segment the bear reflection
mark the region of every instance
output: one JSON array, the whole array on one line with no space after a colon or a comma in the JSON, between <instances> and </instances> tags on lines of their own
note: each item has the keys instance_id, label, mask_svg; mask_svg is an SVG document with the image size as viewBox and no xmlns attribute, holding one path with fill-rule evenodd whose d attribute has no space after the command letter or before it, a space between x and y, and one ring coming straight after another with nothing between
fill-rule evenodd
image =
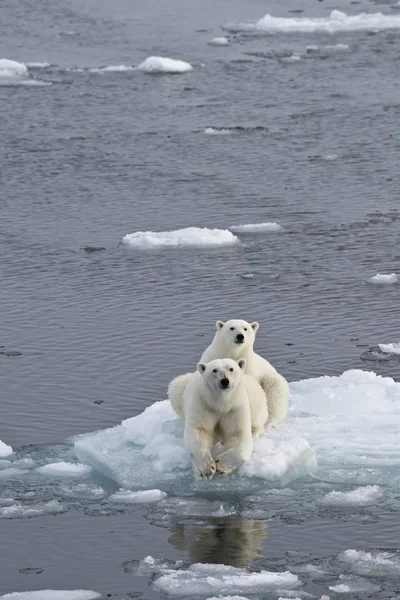
<instances>
[{"instance_id":1,"label":"bear reflection","mask_svg":"<svg viewBox=\"0 0 400 600\"><path fill-rule=\"evenodd\" d=\"M226 564L231 566L245 568L249 566L252 560L262 555L262 545L267 533L267 522L259 521L238 517L230 517L225 519L211 520L202 524L180 523L175 526L173 533L168 540L176 549L183 550L189 553L191 562L202 563Z\"/></svg>"}]
</instances>

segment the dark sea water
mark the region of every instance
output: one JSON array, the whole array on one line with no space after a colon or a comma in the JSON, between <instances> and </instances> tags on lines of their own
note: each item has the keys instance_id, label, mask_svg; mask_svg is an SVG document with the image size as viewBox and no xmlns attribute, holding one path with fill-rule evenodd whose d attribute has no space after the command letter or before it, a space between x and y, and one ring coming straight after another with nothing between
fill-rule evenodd
<instances>
[{"instance_id":1,"label":"dark sea water","mask_svg":"<svg viewBox=\"0 0 400 600\"><path fill-rule=\"evenodd\" d=\"M58 458L71 451L65 442L70 436L116 425L164 397L172 376L193 368L212 336L216 319L242 318L261 322L256 347L290 381L363 369L400 380L400 361L359 358L380 342L398 342L399 286L366 283L376 273L399 273L400 193L399 181L400 139L399 28L376 31L262 33L243 26L265 16L328 18L334 8L351 14L380 12L400 19L395 2L293 1L169 0L162 2L135 0L3 0L0 5L0 57L24 63L49 63L47 67L27 67L31 86L22 77L0 78L0 313L0 438L24 458L44 451ZM350 548L399 552L399 496L383 510L355 510L349 514L272 511L268 518L256 520L239 516L178 516L170 505L167 520L156 506L113 507L94 496L82 499L76 487L65 512L30 518L0 519L0 594L16 591L83 588L117 599L161 597L148 575L137 576L135 562L149 555L167 561L224 563L253 570L293 571L293 565L323 560L329 574L320 581L301 576L307 592L320 599L344 572L332 557ZM137 231L166 231L190 226L225 229L237 224L279 222L283 231L239 235L241 243L232 246L136 250L121 246L123 235ZM140 71L104 72L90 70L112 65L136 66L152 54L189 61L194 71L182 74L151 75ZM51 482L25 484L23 476L4 488L16 499L46 502L69 495ZM374 583L379 589L344 594L347 598L396 597L400 584L395 572ZM231 41L226 48L207 44L212 38L224 35ZM114 492L115 485L98 477L92 483ZM208 127L229 130L225 135L205 135ZM286 596L266 591L256 593L256 598ZM42 568L41 574L20 573L25 568ZM326 47L346 43L347 49Z\"/></svg>"}]
</instances>

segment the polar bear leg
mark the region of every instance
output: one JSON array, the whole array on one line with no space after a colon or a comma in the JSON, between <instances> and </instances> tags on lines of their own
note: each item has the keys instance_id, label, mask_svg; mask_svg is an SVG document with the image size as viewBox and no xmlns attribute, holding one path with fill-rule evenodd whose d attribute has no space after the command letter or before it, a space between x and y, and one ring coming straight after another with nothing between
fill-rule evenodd
<instances>
[{"instance_id":1,"label":"polar bear leg","mask_svg":"<svg viewBox=\"0 0 400 600\"><path fill-rule=\"evenodd\" d=\"M190 424L186 424L184 433L185 445L190 455L192 462L195 475L198 479L204 478L207 479L211 479L215 473L216 469L215 461L210 454L214 444L214 437L213 432L206 431L204 428L199 427L195 427Z\"/></svg>"},{"instance_id":2,"label":"polar bear leg","mask_svg":"<svg viewBox=\"0 0 400 600\"><path fill-rule=\"evenodd\" d=\"M216 457L216 469L218 474L228 474L238 468L242 462L248 460L252 454L253 446L253 441L251 429L251 424L250 409L247 402L241 408L236 410L234 417L230 416L221 421L221 425L223 433L223 441L224 451Z\"/></svg>"},{"instance_id":3,"label":"polar bear leg","mask_svg":"<svg viewBox=\"0 0 400 600\"><path fill-rule=\"evenodd\" d=\"M184 418L184 393L192 373L187 373L182 375L178 376L171 381L168 387L168 397L174 410L178 415L179 417Z\"/></svg>"},{"instance_id":4,"label":"polar bear leg","mask_svg":"<svg viewBox=\"0 0 400 600\"><path fill-rule=\"evenodd\" d=\"M266 394L268 409L268 426L273 425L286 419L288 410L289 392L289 386L285 378L278 373L273 379L264 379L260 382Z\"/></svg>"}]
</instances>

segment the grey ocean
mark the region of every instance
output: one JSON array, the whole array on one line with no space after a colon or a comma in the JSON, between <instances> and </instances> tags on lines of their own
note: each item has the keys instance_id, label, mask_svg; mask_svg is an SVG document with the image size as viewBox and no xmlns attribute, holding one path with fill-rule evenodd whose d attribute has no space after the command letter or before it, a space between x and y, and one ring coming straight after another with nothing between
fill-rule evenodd
<instances>
[{"instance_id":1,"label":"grey ocean","mask_svg":"<svg viewBox=\"0 0 400 600\"><path fill-rule=\"evenodd\" d=\"M3 0L0 5L0 302L1 318L0 361L0 598L23 600L153 599L238 597L256 600L286 598L396 598L400 591L400 433L399 278L400 50L400 7L397 1L291 0L142 1L138 0ZM169 380L193 368L214 334L216 319L259 320L256 347L291 383L289 422L258 441L253 459L240 473L208 482L194 483L182 442L182 428L164 401Z\"/></svg>"}]
</instances>

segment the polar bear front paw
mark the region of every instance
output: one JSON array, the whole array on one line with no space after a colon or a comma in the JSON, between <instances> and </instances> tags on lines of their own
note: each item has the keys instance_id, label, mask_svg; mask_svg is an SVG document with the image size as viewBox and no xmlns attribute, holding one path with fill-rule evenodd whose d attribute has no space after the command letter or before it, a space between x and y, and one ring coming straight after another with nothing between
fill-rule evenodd
<instances>
[{"instance_id":1,"label":"polar bear front paw","mask_svg":"<svg viewBox=\"0 0 400 600\"><path fill-rule=\"evenodd\" d=\"M198 461L195 465L195 471L198 479L212 479L216 471L216 465L211 455L207 455Z\"/></svg>"},{"instance_id":2,"label":"polar bear front paw","mask_svg":"<svg viewBox=\"0 0 400 600\"><path fill-rule=\"evenodd\" d=\"M219 474L226 475L230 473L236 469L239 465L238 455L236 451L232 450L229 450L219 455L216 459L216 472Z\"/></svg>"}]
</instances>

